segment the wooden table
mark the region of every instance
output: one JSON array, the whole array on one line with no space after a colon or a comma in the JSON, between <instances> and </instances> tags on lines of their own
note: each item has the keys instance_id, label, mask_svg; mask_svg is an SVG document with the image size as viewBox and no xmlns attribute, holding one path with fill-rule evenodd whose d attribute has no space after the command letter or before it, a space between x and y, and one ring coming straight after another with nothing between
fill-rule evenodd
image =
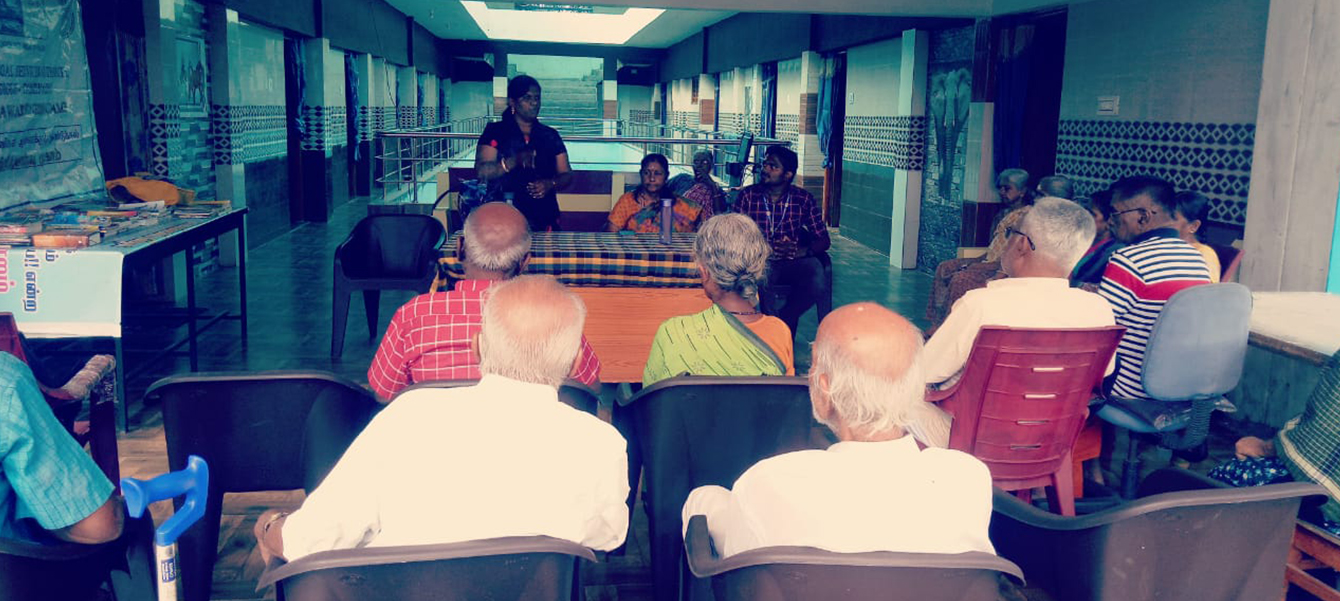
<instances>
[{"instance_id":1,"label":"wooden table","mask_svg":"<svg viewBox=\"0 0 1340 601\"><path fill-rule=\"evenodd\" d=\"M1236 419L1278 428L1303 411L1320 375L1321 368L1340 347L1340 296L1314 292L1255 292L1251 321L1249 345L1241 383L1228 396L1238 407L1238 412L1231 415Z\"/></svg>"},{"instance_id":2,"label":"wooden table","mask_svg":"<svg viewBox=\"0 0 1340 601\"><path fill-rule=\"evenodd\" d=\"M602 363L601 380L608 383L641 382L653 338L660 324L668 318L700 312L712 304L700 288L639 288L585 287L577 286L572 289L586 302L587 314L584 333Z\"/></svg>"}]
</instances>

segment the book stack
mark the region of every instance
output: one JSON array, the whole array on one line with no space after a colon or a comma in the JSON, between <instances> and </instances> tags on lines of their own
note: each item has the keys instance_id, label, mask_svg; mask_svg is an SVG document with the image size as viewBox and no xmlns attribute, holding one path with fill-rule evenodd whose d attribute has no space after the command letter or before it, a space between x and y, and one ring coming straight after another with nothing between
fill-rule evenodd
<instances>
[{"instance_id":1,"label":"book stack","mask_svg":"<svg viewBox=\"0 0 1340 601\"><path fill-rule=\"evenodd\" d=\"M42 231L43 225L40 215L35 212L26 211L0 217L0 245L17 246L24 246L31 245L31 236L35 233Z\"/></svg>"}]
</instances>

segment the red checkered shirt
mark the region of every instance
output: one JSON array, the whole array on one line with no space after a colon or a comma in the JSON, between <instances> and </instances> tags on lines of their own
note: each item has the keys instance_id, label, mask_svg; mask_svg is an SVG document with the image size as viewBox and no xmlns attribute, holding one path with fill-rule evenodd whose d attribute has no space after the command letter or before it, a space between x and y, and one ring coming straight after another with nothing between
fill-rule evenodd
<instances>
[{"instance_id":1,"label":"red checkered shirt","mask_svg":"<svg viewBox=\"0 0 1340 601\"><path fill-rule=\"evenodd\" d=\"M454 290L419 295L401 307L391 321L368 372L368 380L374 391L383 399L390 399L398 392L412 383L439 380L477 379L481 377L476 357L470 347L471 339L480 331L483 293L495 280L464 280L457 283ZM584 335L581 341L580 360L571 377L588 385L595 385L599 380L600 362Z\"/></svg>"},{"instance_id":2,"label":"red checkered shirt","mask_svg":"<svg viewBox=\"0 0 1340 601\"><path fill-rule=\"evenodd\" d=\"M818 202L807 190L791 185L776 203L769 200L767 186L757 183L742 190L736 204L736 210L752 218L756 223L773 248L772 259L792 259L803 254L798 247L802 230L812 239L827 239L828 233Z\"/></svg>"}]
</instances>

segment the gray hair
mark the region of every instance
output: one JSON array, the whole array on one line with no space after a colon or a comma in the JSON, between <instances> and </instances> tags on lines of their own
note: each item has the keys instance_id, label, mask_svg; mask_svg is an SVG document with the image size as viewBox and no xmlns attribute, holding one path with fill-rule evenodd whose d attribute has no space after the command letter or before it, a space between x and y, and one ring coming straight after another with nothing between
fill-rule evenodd
<instances>
[{"instance_id":1,"label":"gray hair","mask_svg":"<svg viewBox=\"0 0 1340 601\"><path fill-rule=\"evenodd\" d=\"M1021 190L1025 190L1030 176L1028 172L1022 169L1014 168L1002 170L996 180L998 186L1004 183L1008 183L1017 189Z\"/></svg>"},{"instance_id":2,"label":"gray hair","mask_svg":"<svg viewBox=\"0 0 1340 601\"><path fill-rule=\"evenodd\" d=\"M1041 178L1037 184L1037 188L1040 195L1073 200L1074 196L1072 183L1067 177L1056 175Z\"/></svg>"},{"instance_id":3,"label":"gray hair","mask_svg":"<svg viewBox=\"0 0 1340 601\"><path fill-rule=\"evenodd\" d=\"M748 216L737 212L713 216L700 227L694 245L694 251L697 262L706 270L708 275L723 291L736 293L751 303L758 303L758 290L765 282L768 259L771 253L771 248L754 221Z\"/></svg>"},{"instance_id":4,"label":"gray hair","mask_svg":"<svg viewBox=\"0 0 1340 601\"><path fill-rule=\"evenodd\" d=\"M934 408L924 401L926 388L922 356L923 343L920 336L913 336L915 347L912 361L898 379L891 379L863 368L868 362L855 357L847 347L830 337L817 339L812 346L812 367L810 373L810 388L816 388L819 374L827 374L829 387L828 393L834 410L842 424L855 431L880 432L896 426L908 432L910 426L934 418ZM837 424L831 423L816 414L818 421L836 431Z\"/></svg>"},{"instance_id":5,"label":"gray hair","mask_svg":"<svg viewBox=\"0 0 1340 601\"><path fill-rule=\"evenodd\" d=\"M1068 271L1072 270L1085 253L1092 242L1096 229L1095 222L1090 212L1079 204L1069 200L1052 197L1043 197L1035 201L1030 211L1024 216L1019 228L1026 232L1036 246L1036 252L1054 261L1058 267Z\"/></svg>"},{"instance_id":6,"label":"gray hair","mask_svg":"<svg viewBox=\"0 0 1340 601\"><path fill-rule=\"evenodd\" d=\"M694 161L698 160L698 158L703 157L709 160L712 165L715 166L715 155L713 151L709 150L700 150L695 152L693 156Z\"/></svg>"},{"instance_id":7,"label":"gray hair","mask_svg":"<svg viewBox=\"0 0 1340 601\"><path fill-rule=\"evenodd\" d=\"M499 240L485 233L480 224L479 213L477 209L466 217L462 233L466 259L480 269L504 273L517 273L522 262L531 249L531 234L527 225L513 240Z\"/></svg>"},{"instance_id":8,"label":"gray hair","mask_svg":"<svg viewBox=\"0 0 1340 601\"><path fill-rule=\"evenodd\" d=\"M484 294L479 338L480 372L486 375L497 375L525 382L555 386L561 385L570 374L580 347L586 312L584 304L577 295L550 276L524 275L492 285Z\"/></svg>"}]
</instances>

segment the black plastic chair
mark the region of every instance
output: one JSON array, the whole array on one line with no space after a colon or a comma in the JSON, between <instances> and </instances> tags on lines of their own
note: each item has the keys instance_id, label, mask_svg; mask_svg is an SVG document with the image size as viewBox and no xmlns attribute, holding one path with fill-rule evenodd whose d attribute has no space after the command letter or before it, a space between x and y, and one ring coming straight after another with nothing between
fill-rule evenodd
<instances>
[{"instance_id":1,"label":"black plastic chair","mask_svg":"<svg viewBox=\"0 0 1340 601\"><path fill-rule=\"evenodd\" d=\"M1281 598L1285 565L1301 501L1318 502L1324 499L1324 489L1314 484L1294 483L1248 488L1230 488L1199 474L1167 467L1150 475L1141 485L1140 499L1094 514L1078 517L1063 517L1034 508L997 488L990 536L998 554L1018 564L1028 576L1030 587L1038 587L1057 600L1074 601L1256 601Z\"/></svg>"},{"instance_id":2,"label":"black plastic chair","mask_svg":"<svg viewBox=\"0 0 1340 601\"><path fill-rule=\"evenodd\" d=\"M581 382L570 379L563 383L559 390L559 399L574 408L594 415L598 414L599 397L597 392ZM440 389L470 386L477 384L479 380L442 380L415 383L403 389L395 395L396 398L412 390L427 389Z\"/></svg>"},{"instance_id":3,"label":"black plastic chair","mask_svg":"<svg viewBox=\"0 0 1340 601\"><path fill-rule=\"evenodd\" d=\"M334 257L334 291L332 311L331 357L338 357L342 351L346 328L350 294L355 290L362 290L370 339L376 340L380 290L409 290L421 293L428 292L436 274L437 262L446 233L442 224L431 216L414 214L376 214L362 219L348 236L336 249Z\"/></svg>"},{"instance_id":4,"label":"black plastic chair","mask_svg":"<svg viewBox=\"0 0 1340 601\"><path fill-rule=\"evenodd\" d=\"M279 601L380 601L385 599L434 601L513 600L558 601L580 598L579 560L596 561L592 551L575 543L545 536L500 538L449 544L365 548L314 553L290 563L273 565L261 575L257 591L274 584Z\"/></svg>"},{"instance_id":5,"label":"black plastic chair","mask_svg":"<svg viewBox=\"0 0 1340 601\"><path fill-rule=\"evenodd\" d=\"M700 515L690 519L685 548L690 570L700 579L711 578L715 601L824 601L831 600L997 601L1005 597L1001 591L1017 590L1024 574L1014 563L989 553L977 552L945 554L883 552L837 553L809 547L785 546L754 549L725 558L717 556L705 517Z\"/></svg>"},{"instance_id":6,"label":"black plastic chair","mask_svg":"<svg viewBox=\"0 0 1340 601\"><path fill-rule=\"evenodd\" d=\"M146 515L142 519L125 518L123 533L118 540L98 545L67 543L48 544L0 539L0 599L11 600L44 599L78 601L102 599L99 591L105 583L110 583L116 601L152 601L155 597L154 552L152 546L152 519Z\"/></svg>"},{"instance_id":7,"label":"black plastic chair","mask_svg":"<svg viewBox=\"0 0 1340 601\"><path fill-rule=\"evenodd\" d=\"M210 597L212 570L216 557L224 493L301 489L312 492L380 407L370 392L353 382L326 372L275 371L244 373L202 373L174 376L157 381L146 392L146 403L161 400L170 471L185 468L189 454L201 455L210 464L211 480L205 516L179 540L186 601L206 601Z\"/></svg>"},{"instance_id":8,"label":"black plastic chair","mask_svg":"<svg viewBox=\"0 0 1340 601\"><path fill-rule=\"evenodd\" d=\"M641 452L646 488L643 500L649 518L654 596L659 601L677 601L681 582L688 582L688 571L681 571L683 552L681 510L691 489L704 485L731 486L744 471L762 459L786 452L823 447L823 442L812 438L814 424L806 380L800 377L719 377L681 376L661 381L620 402L619 412L630 412L632 432L624 432L631 445L636 444Z\"/></svg>"}]
</instances>

